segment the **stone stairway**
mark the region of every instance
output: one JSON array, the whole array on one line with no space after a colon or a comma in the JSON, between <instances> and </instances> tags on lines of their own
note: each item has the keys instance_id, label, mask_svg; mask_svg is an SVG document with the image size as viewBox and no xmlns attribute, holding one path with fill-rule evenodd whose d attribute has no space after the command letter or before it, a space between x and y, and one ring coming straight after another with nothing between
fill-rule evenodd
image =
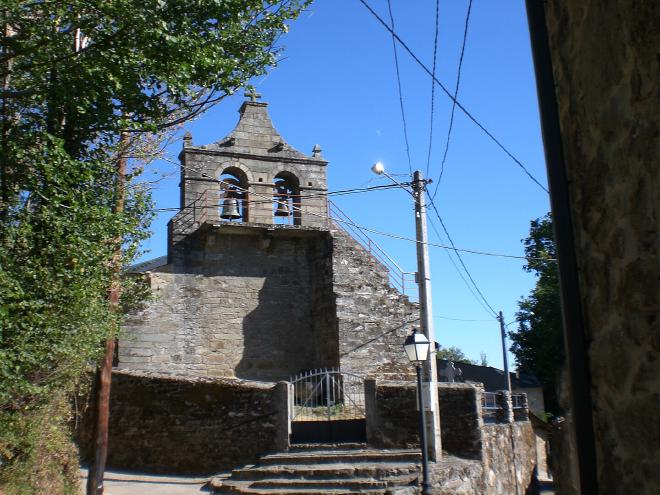
<instances>
[{"instance_id":1,"label":"stone stairway","mask_svg":"<svg viewBox=\"0 0 660 495\"><path fill-rule=\"evenodd\" d=\"M408 450L380 450L367 448L364 444L341 444L337 445L312 445L292 446L289 452L264 455L257 465L246 466L233 470L229 479L213 478L210 483L213 494L334 495L357 493L372 495L410 495L418 493L419 464L420 452Z\"/></svg>"}]
</instances>

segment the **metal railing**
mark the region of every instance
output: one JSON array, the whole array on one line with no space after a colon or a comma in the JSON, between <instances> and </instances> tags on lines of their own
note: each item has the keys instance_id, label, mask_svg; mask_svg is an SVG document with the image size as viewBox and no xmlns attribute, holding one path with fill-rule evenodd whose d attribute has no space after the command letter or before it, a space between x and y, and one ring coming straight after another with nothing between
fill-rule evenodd
<instances>
[{"instance_id":1,"label":"metal railing","mask_svg":"<svg viewBox=\"0 0 660 495\"><path fill-rule=\"evenodd\" d=\"M523 394L513 394L511 395L512 407L514 410L518 409L522 409L525 407L524 404L524 398Z\"/></svg>"},{"instance_id":2,"label":"metal railing","mask_svg":"<svg viewBox=\"0 0 660 495\"><path fill-rule=\"evenodd\" d=\"M323 368L306 371L290 378L290 382L292 389L292 406L290 410L290 421L331 421L353 419L361 419L365 417L365 406L364 379L357 375L342 372L335 368Z\"/></svg>"},{"instance_id":3,"label":"metal railing","mask_svg":"<svg viewBox=\"0 0 660 495\"><path fill-rule=\"evenodd\" d=\"M497 402L497 394L493 392L483 392L482 397L482 416L485 422L495 422L497 418L497 414L500 408Z\"/></svg>"},{"instance_id":4,"label":"metal railing","mask_svg":"<svg viewBox=\"0 0 660 495\"><path fill-rule=\"evenodd\" d=\"M482 417L485 423L504 422L508 422L510 417L514 421L523 421L527 420L527 413L526 394L510 394L510 406L504 402L506 396L499 392L482 392ZM512 409L508 410L509 406Z\"/></svg>"},{"instance_id":5,"label":"metal railing","mask_svg":"<svg viewBox=\"0 0 660 495\"><path fill-rule=\"evenodd\" d=\"M411 301L417 301L418 297L415 277L416 273L403 270L381 247L353 222L351 218L333 202L328 199L328 208L329 216L338 219L332 223L354 239L372 256L388 271L391 286L397 290L402 294L407 295Z\"/></svg>"}]
</instances>

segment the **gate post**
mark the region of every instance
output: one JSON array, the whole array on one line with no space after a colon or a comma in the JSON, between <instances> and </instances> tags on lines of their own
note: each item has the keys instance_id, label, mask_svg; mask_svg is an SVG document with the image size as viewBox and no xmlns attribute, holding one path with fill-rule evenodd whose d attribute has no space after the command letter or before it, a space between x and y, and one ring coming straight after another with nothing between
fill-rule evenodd
<instances>
[{"instance_id":1,"label":"gate post","mask_svg":"<svg viewBox=\"0 0 660 495\"><path fill-rule=\"evenodd\" d=\"M276 408L276 417L275 421L276 427L276 432L275 446L280 451L288 451L290 443L290 425L291 407L290 386L289 382L283 381L279 381L274 388L273 401Z\"/></svg>"},{"instance_id":2,"label":"gate post","mask_svg":"<svg viewBox=\"0 0 660 495\"><path fill-rule=\"evenodd\" d=\"M366 433L366 441L368 446L380 446L378 440L378 433L379 429L378 420L378 414L376 400L376 393L377 383L375 379L369 378L364 381L365 409Z\"/></svg>"}]
</instances>

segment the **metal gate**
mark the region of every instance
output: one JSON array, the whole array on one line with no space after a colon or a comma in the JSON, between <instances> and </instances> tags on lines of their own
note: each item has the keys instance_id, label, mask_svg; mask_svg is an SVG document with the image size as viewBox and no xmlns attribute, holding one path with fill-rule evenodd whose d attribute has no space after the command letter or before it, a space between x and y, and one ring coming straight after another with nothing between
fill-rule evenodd
<instances>
[{"instance_id":1,"label":"metal gate","mask_svg":"<svg viewBox=\"0 0 660 495\"><path fill-rule=\"evenodd\" d=\"M325 368L304 372L291 378L292 402L290 409L291 431L291 443L360 442L365 441L365 415L364 378L332 368Z\"/></svg>"}]
</instances>

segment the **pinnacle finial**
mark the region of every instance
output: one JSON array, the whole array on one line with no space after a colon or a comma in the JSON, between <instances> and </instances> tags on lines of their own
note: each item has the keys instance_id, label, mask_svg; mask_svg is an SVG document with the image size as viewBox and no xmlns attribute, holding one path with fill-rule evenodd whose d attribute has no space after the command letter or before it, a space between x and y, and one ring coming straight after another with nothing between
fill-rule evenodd
<instances>
[{"instance_id":1,"label":"pinnacle finial","mask_svg":"<svg viewBox=\"0 0 660 495\"><path fill-rule=\"evenodd\" d=\"M312 156L315 157L320 157L321 155L322 149L320 145L319 144L315 144L312 151Z\"/></svg>"},{"instance_id":2,"label":"pinnacle finial","mask_svg":"<svg viewBox=\"0 0 660 495\"><path fill-rule=\"evenodd\" d=\"M184 147L191 146L193 137L189 130L184 133L183 140L183 145Z\"/></svg>"}]
</instances>

